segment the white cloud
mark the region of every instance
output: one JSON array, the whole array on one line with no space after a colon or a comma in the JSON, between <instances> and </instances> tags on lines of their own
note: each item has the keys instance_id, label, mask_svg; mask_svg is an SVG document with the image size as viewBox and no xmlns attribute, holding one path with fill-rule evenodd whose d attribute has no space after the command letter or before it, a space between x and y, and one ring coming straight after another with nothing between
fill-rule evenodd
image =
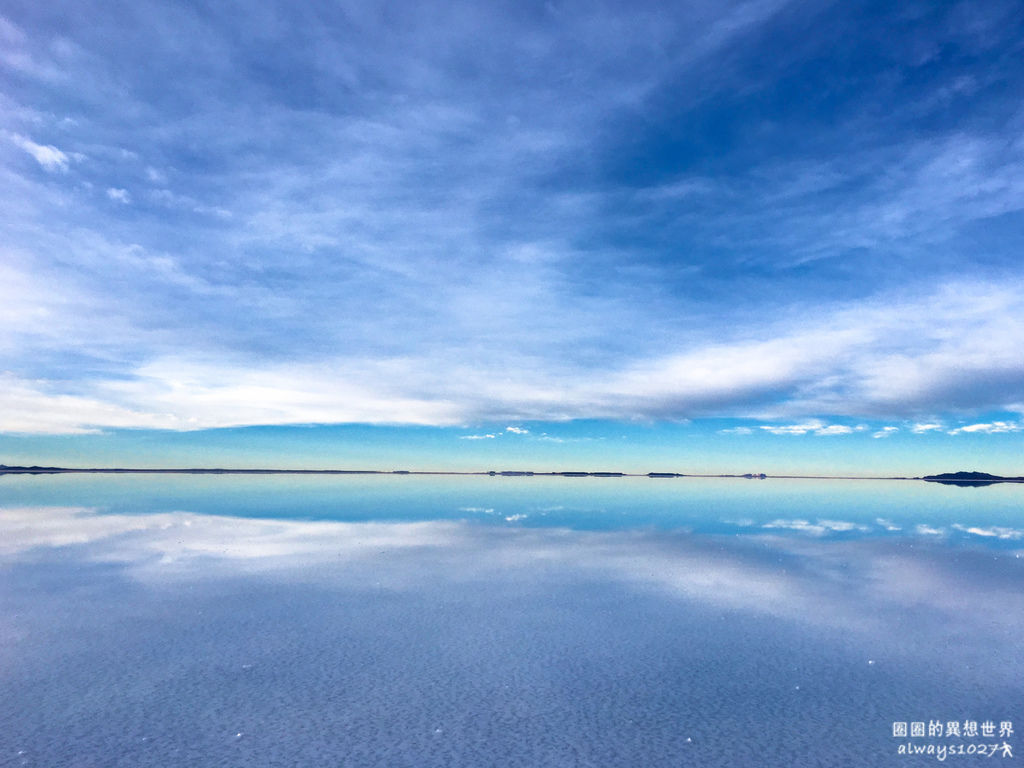
<instances>
[{"instance_id":1,"label":"white cloud","mask_svg":"<svg viewBox=\"0 0 1024 768\"><path fill-rule=\"evenodd\" d=\"M948 434L973 433L978 433L991 434L1024 431L1024 425L1018 422L995 421L988 423L978 423L960 427L950 430Z\"/></svg>"},{"instance_id":2,"label":"white cloud","mask_svg":"<svg viewBox=\"0 0 1024 768\"><path fill-rule=\"evenodd\" d=\"M844 425L834 424L836 425L831 425L815 430L815 435L842 435L854 432L854 428Z\"/></svg>"},{"instance_id":3,"label":"white cloud","mask_svg":"<svg viewBox=\"0 0 1024 768\"><path fill-rule=\"evenodd\" d=\"M763 524L762 529L783 529L799 531L815 535L822 535L832 532L849 532L853 531L866 532L870 530L867 526L846 521L820 520L813 522L801 519L779 519Z\"/></svg>"},{"instance_id":4,"label":"white cloud","mask_svg":"<svg viewBox=\"0 0 1024 768\"><path fill-rule=\"evenodd\" d=\"M912 426L911 431L915 434L921 434L933 431L939 431L943 429L942 423L928 422L926 423L917 423Z\"/></svg>"},{"instance_id":5,"label":"white cloud","mask_svg":"<svg viewBox=\"0 0 1024 768\"><path fill-rule=\"evenodd\" d=\"M610 393L620 393L623 410L642 409L649 415L741 414L758 417L773 411L801 416L809 412L867 416L912 414L917 408L994 407L1006 402L1006 392L1015 395L1024 384L1024 362L1012 339L1024 336L1024 293L1001 286L966 283L941 285L933 294L900 305L871 301L818 317L804 317L792 326L781 324L762 329L763 341L713 344L674 356L650 359L609 377ZM777 426L780 434L798 434L826 427L810 420ZM768 394L785 393L775 405L755 405Z\"/></svg>"},{"instance_id":6,"label":"white cloud","mask_svg":"<svg viewBox=\"0 0 1024 768\"><path fill-rule=\"evenodd\" d=\"M127 189L119 188L108 188L105 193L109 199L123 204L130 204L131 200L130 194Z\"/></svg>"},{"instance_id":7,"label":"white cloud","mask_svg":"<svg viewBox=\"0 0 1024 768\"><path fill-rule=\"evenodd\" d=\"M1024 383L1024 364L1014 346L1014 323L1019 321L1024 338L1024 300L999 288L974 285L944 290L911 308L883 309L873 305L803 322L803 330L775 328L764 343L742 341L700 346L682 354L613 363L603 370L578 367L565 359L500 350L466 353L461 345L404 356L333 357L315 362L274 362L237 354L213 364L210 352L158 355L113 379L98 378L73 385L36 380L27 384L48 407L0 421L0 429L30 431L34 419L45 432L65 423L71 431L107 426L150 426L160 424L181 429L258 424L357 422L451 425L508 420L502 434L521 434L512 420L592 418L675 418L708 415L764 417L763 410L789 411L797 420L760 425L760 430L779 435L843 435L862 429L800 416L800 410L818 413L881 413L969 401L980 405L999 396L975 389L997 379L1012 382L1019 373ZM73 343L78 354L102 350L141 333L122 316L83 323L83 312L51 303L45 326L30 316L31 306L16 302L6 309L15 314L0 332L0 341L14 329L47 328L50 345ZM204 295L220 290L169 257L98 241L94 248L109 266L111 254L139 275ZM917 334L894 334L891 327L899 316L904 327L914 326L918 316L928 348L919 367L909 350L901 353L915 385L893 373L889 347ZM955 293L956 305L936 322L947 329L940 338L928 338L923 318L940 314L939 300ZM1019 422L1001 421L962 426L957 433L1019 431ZM760 404L766 392L783 392L784 401L768 406ZM261 312L276 311L273 296L260 297ZM881 366L890 372L885 388L875 381ZM873 433L877 438L895 434L899 427L887 426ZM92 407L78 409L73 398L84 398ZM159 336L173 341L175 332L167 328Z\"/></svg>"},{"instance_id":8,"label":"white cloud","mask_svg":"<svg viewBox=\"0 0 1024 768\"><path fill-rule=\"evenodd\" d=\"M753 429L749 427L739 426L737 427L729 428L718 430L720 434L726 434L749 435L753 433Z\"/></svg>"},{"instance_id":9,"label":"white cloud","mask_svg":"<svg viewBox=\"0 0 1024 768\"><path fill-rule=\"evenodd\" d=\"M489 433L485 434L464 435L459 437L459 439L472 440L495 439L498 435Z\"/></svg>"},{"instance_id":10,"label":"white cloud","mask_svg":"<svg viewBox=\"0 0 1024 768\"><path fill-rule=\"evenodd\" d=\"M52 145L40 145L25 137L18 134L9 134L11 141L33 157L44 169L50 172L64 172L68 170L71 158L64 152Z\"/></svg>"},{"instance_id":11,"label":"white cloud","mask_svg":"<svg viewBox=\"0 0 1024 768\"><path fill-rule=\"evenodd\" d=\"M814 432L825 428L824 423L819 420L812 420L801 423L788 425L763 425L759 428L776 435L803 435L809 432Z\"/></svg>"},{"instance_id":12,"label":"white cloud","mask_svg":"<svg viewBox=\"0 0 1024 768\"><path fill-rule=\"evenodd\" d=\"M761 429L777 435L802 435L810 433L821 436L844 435L853 433L855 429L847 425L833 424L829 425L819 420L815 419L799 423L787 425L761 425ZM721 430L725 432L736 432L736 430Z\"/></svg>"},{"instance_id":13,"label":"white cloud","mask_svg":"<svg viewBox=\"0 0 1024 768\"><path fill-rule=\"evenodd\" d=\"M104 427L141 427L184 430L257 424L352 423L454 424L462 421L450 404L412 399L386 388L386 375L378 366L374 376L385 389L368 388L357 372L341 378L331 370L287 366L258 370L239 370L183 364L170 360L140 368L132 379L105 381L95 389L99 397L56 393L49 382L25 380L6 374L0 394L0 432L39 433L85 433Z\"/></svg>"},{"instance_id":14,"label":"white cloud","mask_svg":"<svg viewBox=\"0 0 1024 768\"><path fill-rule=\"evenodd\" d=\"M960 524L955 524L951 527L960 531L986 538L997 538L1005 540L1018 540L1024 538L1024 530L1011 528L1003 526L991 526L987 527L973 526L967 526Z\"/></svg>"},{"instance_id":15,"label":"white cloud","mask_svg":"<svg viewBox=\"0 0 1024 768\"><path fill-rule=\"evenodd\" d=\"M509 426L505 428L507 433L508 432L521 435L525 434L529 434L529 430L527 429L515 426Z\"/></svg>"},{"instance_id":16,"label":"white cloud","mask_svg":"<svg viewBox=\"0 0 1024 768\"><path fill-rule=\"evenodd\" d=\"M144 427L160 429L179 429L186 425L172 414L140 411L117 405L107 400L84 396L64 394L53 394L45 392L46 382L21 380L8 373L0 375L0 432L43 434L78 434L95 432L102 427Z\"/></svg>"},{"instance_id":17,"label":"white cloud","mask_svg":"<svg viewBox=\"0 0 1024 768\"><path fill-rule=\"evenodd\" d=\"M878 439L889 437L899 431L899 428L894 426L885 426L872 434L872 437Z\"/></svg>"}]
</instances>

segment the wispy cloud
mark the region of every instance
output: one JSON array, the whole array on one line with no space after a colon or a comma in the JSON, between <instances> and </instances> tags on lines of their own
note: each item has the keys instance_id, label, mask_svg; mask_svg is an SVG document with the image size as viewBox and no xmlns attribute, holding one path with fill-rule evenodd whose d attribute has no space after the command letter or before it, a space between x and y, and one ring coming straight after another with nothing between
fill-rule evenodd
<instances>
[{"instance_id":1,"label":"wispy cloud","mask_svg":"<svg viewBox=\"0 0 1024 768\"><path fill-rule=\"evenodd\" d=\"M816 435L842 435L854 433L854 428L846 425L833 424L814 431Z\"/></svg>"},{"instance_id":2,"label":"wispy cloud","mask_svg":"<svg viewBox=\"0 0 1024 768\"><path fill-rule=\"evenodd\" d=\"M122 188L108 188L105 193L109 199L123 204L130 204L131 200L131 196L127 190Z\"/></svg>"},{"instance_id":3,"label":"wispy cloud","mask_svg":"<svg viewBox=\"0 0 1024 768\"><path fill-rule=\"evenodd\" d=\"M855 52L898 11L881 9L870 26L843 3L823 9L812 33L793 41L783 2L724 2L696 16L682 8L416 6L400 28L379 8L329 9L311 26L300 7L277 2L242 16L142 0L131 37L110 17L75 6L60 23L12 10L0 26L0 67L13 74L0 104L0 203L3 207L0 351L10 385L0 431L74 431L120 426L200 427L343 421L467 425L515 436L528 420L739 418L761 433L842 436L860 420L899 424L918 434L929 424L987 423L1022 400L1024 313L1018 222L1024 202L1024 120L1014 90L1012 23L990 23L984 36L962 35L944 7L923 10L885 68ZM828 102L793 97L792 72L819 72ZM916 49L966 52L921 67Z\"/></svg>"},{"instance_id":4,"label":"wispy cloud","mask_svg":"<svg viewBox=\"0 0 1024 768\"><path fill-rule=\"evenodd\" d=\"M784 425L765 425L760 427L761 429L776 435L803 435L809 432L816 432L824 428L824 424L820 420L816 420L796 424Z\"/></svg>"},{"instance_id":5,"label":"wispy cloud","mask_svg":"<svg viewBox=\"0 0 1024 768\"><path fill-rule=\"evenodd\" d=\"M798 531L820 536L830 533L866 532L870 530L866 525L851 522L822 519L813 522L802 519L787 520L783 519L778 519L762 525L763 529L784 529Z\"/></svg>"},{"instance_id":6,"label":"wispy cloud","mask_svg":"<svg viewBox=\"0 0 1024 768\"><path fill-rule=\"evenodd\" d=\"M802 435L810 433L820 436L845 435L850 434L856 431L854 427L840 424L826 424L820 420L816 419L799 423L786 425L761 425L760 429L776 435Z\"/></svg>"},{"instance_id":7,"label":"wispy cloud","mask_svg":"<svg viewBox=\"0 0 1024 768\"><path fill-rule=\"evenodd\" d=\"M12 142L34 158L45 170L52 172L64 172L68 170L71 159L68 155L55 146L38 144L23 136L16 134L10 134L9 137Z\"/></svg>"},{"instance_id":8,"label":"wispy cloud","mask_svg":"<svg viewBox=\"0 0 1024 768\"><path fill-rule=\"evenodd\" d=\"M1024 530L1012 528L1004 526L967 526L957 523L952 526L954 529L977 536L988 538L996 538L1004 540L1019 540L1024 538Z\"/></svg>"},{"instance_id":9,"label":"wispy cloud","mask_svg":"<svg viewBox=\"0 0 1024 768\"><path fill-rule=\"evenodd\" d=\"M74 385L25 376L17 377L51 398L50 409L65 410L70 421L101 411L65 407L61 395L85 396L118 412L117 425L130 413L140 413L138 427L159 422L189 428L257 423L300 423L342 421L431 424L482 423L507 419L628 418L684 418L717 414L763 419L766 413L898 416L959 406L966 398L995 407L1002 403L998 394L1024 374L1009 334L990 343L984 355L970 338L985 336L996 317L947 311L943 328L962 326L962 342L928 339L925 321L939 313L937 300L927 299L916 306L904 304L898 322L904 327L919 320L924 339L912 334L912 344L928 343L926 351L893 345L891 326L898 315L868 305L792 329L776 326L773 337L762 343L716 344L667 358L659 357L598 371L539 353L521 359L514 375L494 376L497 359L482 351L428 349L395 357L351 356L300 362L269 362L239 353L215 364L180 354L169 331L129 331L125 325L81 324L71 317L50 317L45 341L27 316L18 316L8 332L36 338L37 355L74 339L83 354L109 348L116 338L143 340L166 353L119 372L117 378L96 377ZM204 299L218 287L181 272L175 261L125 249L122 253L125 266L168 283L180 280L183 293ZM837 436L857 432L857 427L815 418L760 425L760 430L774 434ZM991 422L957 428L957 432L1011 431L1017 422ZM1007 310L1021 301L987 288L987 302L999 301ZM896 433L897 426L876 427L876 437ZM978 286L960 290L963 297L979 296ZM21 272L25 288L31 292L34 279ZM30 416L19 416L19 429L26 430Z\"/></svg>"},{"instance_id":10,"label":"wispy cloud","mask_svg":"<svg viewBox=\"0 0 1024 768\"><path fill-rule=\"evenodd\" d=\"M979 423L962 426L949 430L949 434L971 433L994 434L999 433L1016 432L1024 430L1024 425L1019 422L996 421L988 423Z\"/></svg>"}]
</instances>

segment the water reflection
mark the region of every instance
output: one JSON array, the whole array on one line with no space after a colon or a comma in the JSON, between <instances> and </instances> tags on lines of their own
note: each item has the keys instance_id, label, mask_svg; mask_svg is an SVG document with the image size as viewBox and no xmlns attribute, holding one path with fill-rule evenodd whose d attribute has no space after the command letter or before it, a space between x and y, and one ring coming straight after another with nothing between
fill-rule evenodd
<instances>
[{"instance_id":1,"label":"water reflection","mask_svg":"<svg viewBox=\"0 0 1024 768\"><path fill-rule=\"evenodd\" d=\"M399 523L243 519L185 512L113 516L88 508L25 508L0 508L0 526L6 532L0 550L10 561L32 551L35 561L118 563L129 577L145 581L164 579L207 579L231 573L312 569L333 586L361 577L359 568L373 569L393 588L425 588L429 584L506 578L513 571L550 572L653 589L709 605L858 630L885 625L907 607L926 608L942 620L971 607L980 594L1001 607L985 623L986 627L1024 622L1024 595L1020 591L1024 566L1020 551L950 550L947 543L927 540L945 532L921 524L897 539L816 540L830 531L868 530L866 526L838 521L777 520L747 529L747 535L728 536L645 530L588 531L559 528L488 527L452 520ZM953 529L981 541L1021 538L1021 530L1003 528L981 528L956 524Z\"/></svg>"},{"instance_id":2,"label":"water reflection","mask_svg":"<svg viewBox=\"0 0 1024 768\"><path fill-rule=\"evenodd\" d=\"M81 506L12 506L0 508L2 578L0 634L0 722L9 737L4 758L32 765L110 764L157 765L177 764L516 765L791 765L898 765L890 723L898 720L1012 718L1024 692L1018 646L1024 626L1024 570L1019 529L968 520L932 525L891 518L791 516L781 506L705 533L689 527L530 527L495 511L506 501L496 496L490 505L465 505L459 518L392 522L250 518L180 511L119 514Z\"/></svg>"}]
</instances>

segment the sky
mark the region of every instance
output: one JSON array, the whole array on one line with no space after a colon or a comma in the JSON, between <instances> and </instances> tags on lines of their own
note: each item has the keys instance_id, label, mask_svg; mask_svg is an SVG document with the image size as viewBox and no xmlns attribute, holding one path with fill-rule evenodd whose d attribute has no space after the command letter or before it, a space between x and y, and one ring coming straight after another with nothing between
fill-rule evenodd
<instances>
[{"instance_id":1,"label":"sky","mask_svg":"<svg viewBox=\"0 0 1024 768\"><path fill-rule=\"evenodd\" d=\"M0 463L322 465L487 469L581 462L627 468L926 472L970 468L1024 474L1024 215L1024 8L1018 2L614 2L224 3L0 2Z\"/></svg>"}]
</instances>

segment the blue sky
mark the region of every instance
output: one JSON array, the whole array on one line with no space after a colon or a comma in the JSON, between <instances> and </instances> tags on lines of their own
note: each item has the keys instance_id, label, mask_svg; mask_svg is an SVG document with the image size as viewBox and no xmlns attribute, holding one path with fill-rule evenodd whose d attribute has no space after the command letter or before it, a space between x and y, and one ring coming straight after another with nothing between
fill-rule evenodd
<instances>
[{"instance_id":1,"label":"blue sky","mask_svg":"<svg viewBox=\"0 0 1024 768\"><path fill-rule=\"evenodd\" d=\"M420 465L547 460L540 437L559 438L562 461L741 463L771 454L780 468L801 462L849 470L880 463L905 471L969 459L1018 473L1024 423L1024 216L1024 10L1019 3L812 3L765 0L736 3L290 3L0 2L0 452L15 457L188 462L188 458L283 463L291 454L353 461L368 444ZM251 428L276 427L281 451L265 453ZM299 424L379 426L295 428Z\"/></svg>"}]
</instances>

